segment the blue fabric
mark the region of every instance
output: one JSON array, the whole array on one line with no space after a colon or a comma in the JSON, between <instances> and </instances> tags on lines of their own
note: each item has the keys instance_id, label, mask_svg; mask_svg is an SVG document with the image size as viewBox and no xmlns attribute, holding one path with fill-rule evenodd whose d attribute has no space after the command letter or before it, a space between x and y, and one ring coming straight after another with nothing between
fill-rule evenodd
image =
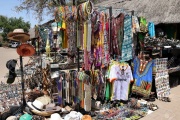
<instances>
[{"instance_id":1,"label":"blue fabric","mask_svg":"<svg viewBox=\"0 0 180 120\"><path fill-rule=\"evenodd\" d=\"M126 14L124 21L124 37L122 45L122 60L120 61L128 61L132 59L132 20L131 16L127 15Z\"/></svg>"},{"instance_id":2,"label":"blue fabric","mask_svg":"<svg viewBox=\"0 0 180 120\"><path fill-rule=\"evenodd\" d=\"M141 85L141 81L146 81L144 82L152 83L153 76L151 75L153 74L154 60L150 61L147 65L145 69L141 75L139 71L140 63L140 59L137 57L136 57L133 62L134 63L134 67L133 76L135 80L136 78L136 86L140 86Z\"/></svg>"},{"instance_id":3,"label":"blue fabric","mask_svg":"<svg viewBox=\"0 0 180 120\"><path fill-rule=\"evenodd\" d=\"M155 27L153 22L149 22L148 25L148 31L149 35L151 38L155 37Z\"/></svg>"}]
</instances>

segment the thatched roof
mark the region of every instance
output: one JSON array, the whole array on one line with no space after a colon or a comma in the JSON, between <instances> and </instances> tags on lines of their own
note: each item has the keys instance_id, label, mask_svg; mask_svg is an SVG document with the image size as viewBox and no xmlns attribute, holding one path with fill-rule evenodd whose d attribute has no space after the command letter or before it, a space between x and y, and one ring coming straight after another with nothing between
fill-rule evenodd
<instances>
[{"instance_id":1,"label":"thatched roof","mask_svg":"<svg viewBox=\"0 0 180 120\"><path fill-rule=\"evenodd\" d=\"M104 6L109 7L107 6L112 6L112 8L121 8L130 11L134 10L135 11L135 15L139 16L143 16L149 21L151 21L155 23L155 24L164 23L168 24L169 23L180 23L180 0L109 0L96 4L96 6Z\"/></svg>"}]
</instances>

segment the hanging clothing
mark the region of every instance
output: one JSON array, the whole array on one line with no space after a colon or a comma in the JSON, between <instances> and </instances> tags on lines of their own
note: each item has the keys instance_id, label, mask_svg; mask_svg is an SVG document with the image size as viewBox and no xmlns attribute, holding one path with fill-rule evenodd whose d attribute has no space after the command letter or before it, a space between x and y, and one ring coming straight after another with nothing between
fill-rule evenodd
<instances>
[{"instance_id":1,"label":"hanging clothing","mask_svg":"<svg viewBox=\"0 0 180 120\"><path fill-rule=\"evenodd\" d=\"M148 97L150 95L152 84L153 75L153 71L154 61L152 60L147 62L147 60L145 65L145 63L141 63L141 60L137 57L136 57L133 62L134 65L134 69L133 76L135 80L132 88L132 93L138 94L144 96L144 97Z\"/></svg>"},{"instance_id":2,"label":"hanging clothing","mask_svg":"<svg viewBox=\"0 0 180 120\"><path fill-rule=\"evenodd\" d=\"M146 18L142 17L140 17L140 31L144 33L146 33L148 31Z\"/></svg>"},{"instance_id":3,"label":"hanging clothing","mask_svg":"<svg viewBox=\"0 0 180 120\"><path fill-rule=\"evenodd\" d=\"M155 27L153 22L149 22L148 25L148 31L150 38L156 37L155 36Z\"/></svg>"},{"instance_id":4,"label":"hanging clothing","mask_svg":"<svg viewBox=\"0 0 180 120\"><path fill-rule=\"evenodd\" d=\"M131 16L127 15L126 14L124 21L124 38L122 46L122 61L128 61L132 59L132 35L133 37L132 32L132 20Z\"/></svg>"},{"instance_id":5,"label":"hanging clothing","mask_svg":"<svg viewBox=\"0 0 180 120\"><path fill-rule=\"evenodd\" d=\"M110 81L113 80L114 80L113 85L112 101L113 100L128 100L128 96L129 84L131 80L133 80L132 72L130 67L131 66L127 65L124 66L120 64L116 64L112 66L110 70L110 73L109 77Z\"/></svg>"},{"instance_id":6,"label":"hanging clothing","mask_svg":"<svg viewBox=\"0 0 180 120\"><path fill-rule=\"evenodd\" d=\"M123 53L121 53L122 49L122 46L124 34L124 15L125 14L121 13L117 16L117 19L116 17L117 23L116 24L118 25L118 29L117 27L118 31L117 29L118 35L117 40L118 38L118 43L120 55Z\"/></svg>"},{"instance_id":7,"label":"hanging clothing","mask_svg":"<svg viewBox=\"0 0 180 120\"><path fill-rule=\"evenodd\" d=\"M133 29L133 33L140 32L140 28L138 18L136 16L132 16L132 21Z\"/></svg>"}]
</instances>

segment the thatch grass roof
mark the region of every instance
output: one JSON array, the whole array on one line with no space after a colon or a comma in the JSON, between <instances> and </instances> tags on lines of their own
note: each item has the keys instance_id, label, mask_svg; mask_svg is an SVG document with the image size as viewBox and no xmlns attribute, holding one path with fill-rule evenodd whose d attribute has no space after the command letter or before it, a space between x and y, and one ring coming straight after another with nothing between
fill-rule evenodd
<instances>
[{"instance_id":1,"label":"thatch grass roof","mask_svg":"<svg viewBox=\"0 0 180 120\"><path fill-rule=\"evenodd\" d=\"M135 15L139 16L143 16L149 21L151 21L155 23L156 24L163 23L167 24L172 23L180 23L180 0L107 0L109 1L105 1L95 5L98 6L104 6L109 7L107 6L112 6L112 8L121 8L130 11L134 10L135 11Z\"/></svg>"}]
</instances>

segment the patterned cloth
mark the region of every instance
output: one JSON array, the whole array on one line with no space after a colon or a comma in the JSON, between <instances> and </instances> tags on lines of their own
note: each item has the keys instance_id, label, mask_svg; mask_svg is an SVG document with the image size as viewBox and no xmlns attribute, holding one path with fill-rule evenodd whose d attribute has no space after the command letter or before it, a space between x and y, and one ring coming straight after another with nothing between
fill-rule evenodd
<instances>
[{"instance_id":1,"label":"patterned cloth","mask_svg":"<svg viewBox=\"0 0 180 120\"><path fill-rule=\"evenodd\" d=\"M154 61L152 60L148 62L146 66L144 71L141 73L139 72L140 66L140 59L137 57L136 57L133 62L134 66L134 69L133 76L135 80L135 81L132 88L132 93L138 94L144 96L144 97L148 97L150 94L152 85L153 75L152 76L153 71Z\"/></svg>"},{"instance_id":2,"label":"patterned cloth","mask_svg":"<svg viewBox=\"0 0 180 120\"><path fill-rule=\"evenodd\" d=\"M121 14L116 18L118 22L117 23L118 26L117 30L118 28L117 32L118 30L118 35L117 40L118 38L118 43L120 54L121 56L122 45L123 41L124 29L124 14L123 13L119 13Z\"/></svg>"},{"instance_id":3,"label":"patterned cloth","mask_svg":"<svg viewBox=\"0 0 180 120\"><path fill-rule=\"evenodd\" d=\"M132 21L131 16L127 15L126 14L124 21L124 38L122 46L122 61L128 61L132 59Z\"/></svg>"}]
</instances>

